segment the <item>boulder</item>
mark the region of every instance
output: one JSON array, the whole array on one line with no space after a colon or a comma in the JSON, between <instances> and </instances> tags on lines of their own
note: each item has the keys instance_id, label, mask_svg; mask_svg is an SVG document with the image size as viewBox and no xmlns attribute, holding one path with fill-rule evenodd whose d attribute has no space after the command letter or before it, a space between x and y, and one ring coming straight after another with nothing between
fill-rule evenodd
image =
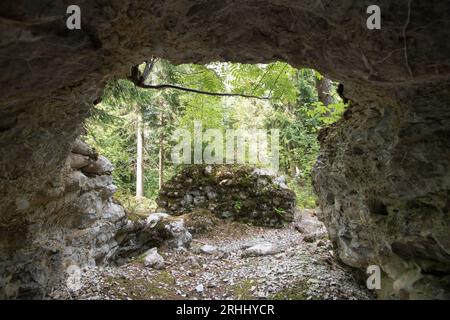
<instances>
[{"instance_id":1,"label":"boulder","mask_svg":"<svg viewBox=\"0 0 450 320\"><path fill-rule=\"evenodd\" d=\"M215 246L206 244L201 247L200 248L200 252L211 255L217 252L218 248Z\"/></svg>"},{"instance_id":2,"label":"boulder","mask_svg":"<svg viewBox=\"0 0 450 320\"><path fill-rule=\"evenodd\" d=\"M151 267L155 269L162 269L165 267L165 263L163 257L157 252L157 248L156 247L148 250L144 255L144 265L148 267Z\"/></svg>"},{"instance_id":3,"label":"boulder","mask_svg":"<svg viewBox=\"0 0 450 320\"><path fill-rule=\"evenodd\" d=\"M243 256L258 256L273 255L281 252L282 251L280 248L273 244L269 242L262 242L264 243L259 243L248 248L243 251Z\"/></svg>"},{"instance_id":4,"label":"boulder","mask_svg":"<svg viewBox=\"0 0 450 320\"><path fill-rule=\"evenodd\" d=\"M117 239L119 243L119 247L115 255L115 259L119 263L125 262L129 258L140 254L149 248L160 246L167 246L174 249L184 249L189 247L192 240L192 236L188 230L184 227L184 221L182 217L175 217L161 212L150 214L148 217L139 219L135 221L128 220L127 226L121 229L118 234Z\"/></svg>"},{"instance_id":5,"label":"boulder","mask_svg":"<svg viewBox=\"0 0 450 320\"><path fill-rule=\"evenodd\" d=\"M294 228L303 234L303 241L311 243L317 240L322 239L327 237L328 235L325 225L320 221L318 219L316 215L316 210L308 209L302 209L298 215L297 213L294 223Z\"/></svg>"}]
</instances>

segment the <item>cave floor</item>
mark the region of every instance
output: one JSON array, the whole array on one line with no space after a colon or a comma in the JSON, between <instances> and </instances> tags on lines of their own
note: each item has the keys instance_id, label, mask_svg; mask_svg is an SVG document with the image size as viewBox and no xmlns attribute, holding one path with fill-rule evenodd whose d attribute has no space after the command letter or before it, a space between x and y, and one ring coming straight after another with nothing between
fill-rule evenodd
<instances>
[{"instance_id":1,"label":"cave floor","mask_svg":"<svg viewBox=\"0 0 450 320\"><path fill-rule=\"evenodd\" d=\"M47 297L51 299L124 299L128 300L143 299L293 299L297 300L312 299L373 299L372 294L356 282L352 275L337 263L333 255L331 243L326 236L312 236L298 231L300 222L296 221L280 229L271 229L230 222L225 222L210 232L195 236L189 250L176 250L160 247L158 251L165 260L165 268L161 270L153 269L144 265L142 256L132 259L129 263L116 267L96 267L83 270L81 279L82 287L75 292L61 289L53 290ZM248 256L245 251L255 244L272 244L276 253ZM310 221L316 217L310 214L313 210L307 211Z\"/></svg>"}]
</instances>

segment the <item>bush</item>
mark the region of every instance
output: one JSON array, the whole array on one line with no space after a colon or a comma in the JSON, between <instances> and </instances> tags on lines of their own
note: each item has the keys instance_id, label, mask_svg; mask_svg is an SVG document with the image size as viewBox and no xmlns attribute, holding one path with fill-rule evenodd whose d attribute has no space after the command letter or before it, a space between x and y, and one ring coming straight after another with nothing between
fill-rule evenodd
<instances>
[{"instance_id":1,"label":"bush","mask_svg":"<svg viewBox=\"0 0 450 320\"><path fill-rule=\"evenodd\" d=\"M115 193L114 198L117 201L123 206L128 216L138 215L139 216L147 216L151 212L155 211L157 206L154 200L149 199L145 197L143 197L138 201L133 193L128 190L122 190Z\"/></svg>"},{"instance_id":2,"label":"bush","mask_svg":"<svg viewBox=\"0 0 450 320\"><path fill-rule=\"evenodd\" d=\"M317 197L314 192L310 181L305 181L299 182L287 176L287 184L290 189L295 192L296 196L296 201L297 207L302 208L317 208Z\"/></svg>"}]
</instances>

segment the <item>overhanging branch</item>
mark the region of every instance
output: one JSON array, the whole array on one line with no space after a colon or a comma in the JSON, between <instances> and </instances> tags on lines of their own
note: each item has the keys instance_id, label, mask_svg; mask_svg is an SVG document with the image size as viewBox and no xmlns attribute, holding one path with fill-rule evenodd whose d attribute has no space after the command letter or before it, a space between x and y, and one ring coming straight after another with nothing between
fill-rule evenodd
<instances>
[{"instance_id":1,"label":"overhanging branch","mask_svg":"<svg viewBox=\"0 0 450 320\"><path fill-rule=\"evenodd\" d=\"M169 84L146 84L142 81L143 77L141 76L137 66L132 68L132 72L129 80L134 83L135 86L145 89L153 89L157 90L162 89L173 89L188 92L212 96L227 97L237 97L250 98L264 100L269 100L271 97L265 97L236 93L232 93L214 92L199 90L200 89L189 88L177 85Z\"/></svg>"}]
</instances>

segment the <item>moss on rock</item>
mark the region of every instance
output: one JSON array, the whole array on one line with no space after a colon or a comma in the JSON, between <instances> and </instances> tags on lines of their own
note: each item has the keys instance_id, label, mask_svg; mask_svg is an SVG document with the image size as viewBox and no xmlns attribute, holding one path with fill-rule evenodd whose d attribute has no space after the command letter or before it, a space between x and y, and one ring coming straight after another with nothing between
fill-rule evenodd
<instances>
[{"instance_id":1,"label":"moss on rock","mask_svg":"<svg viewBox=\"0 0 450 320\"><path fill-rule=\"evenodd\" d=\"M278 175L266 169L260 169L246 165L187 165L162 188L156 201L160 207L162 211L175 215L179 215L192 212L198 209L203 209L211 211L217 217L247 222L262 226L281 227L284 222L293 220L295 205L295 193L286 186L284 177Z\"/></svg>"}]
</instances>

